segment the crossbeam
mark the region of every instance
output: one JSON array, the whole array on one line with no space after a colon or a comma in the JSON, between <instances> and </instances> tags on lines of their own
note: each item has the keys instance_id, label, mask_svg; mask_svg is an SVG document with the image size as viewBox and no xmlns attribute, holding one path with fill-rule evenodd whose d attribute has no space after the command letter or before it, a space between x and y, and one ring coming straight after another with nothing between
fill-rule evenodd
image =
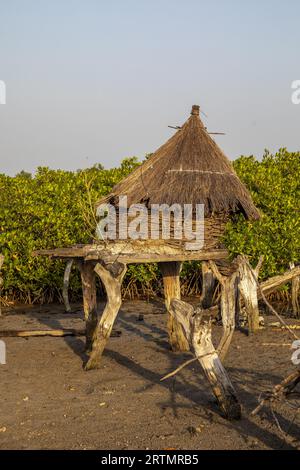
<instances>
[{"instance_id":1,"label":"crossbeam","mask_svg":"<svg viewBox=\"0 0 300 470\"><path fill-rule=\"evenodd\" d=\"M165 262L172 261L213 260L228 259L228 251L223 249L213 250L181 251L170 253L162 249L157 249L150 253L142 251L142 247L130 252L121 251L121 247L119 253L115 244L113 251L105 248L101 246L101 248L95 248L95 245L77 245L71 247L63 248L36 250L33 252L33 256L47 256L51 258L56 258L60 259L67 258L80 258L86 261L96 261L101 260L106 263L112 263L116 261L127 264L132 263L138 264L139 263Z\"/></svg>"}]
</instances>

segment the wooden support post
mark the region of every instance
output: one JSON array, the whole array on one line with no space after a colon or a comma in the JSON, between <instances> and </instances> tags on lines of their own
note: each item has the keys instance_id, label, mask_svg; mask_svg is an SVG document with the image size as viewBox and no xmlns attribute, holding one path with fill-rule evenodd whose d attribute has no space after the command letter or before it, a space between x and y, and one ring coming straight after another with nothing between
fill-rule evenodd
<instances>
[{"instance_id":1,"label":"wooden support post","mask_svg":"<svg viewBox=\"0 0 300 470\"><path fill-rule=\"evenodd\" d=\"M170 345L173 351L189 351L189 345L182 330L181 325L177 323L176 319L170 314L170 303L172 299L180 299L181 296L180 291L180 279L179 277L182 265L182 263L174 261L175 262L164 262L159 264L163 278L164 291L165 299L165 303L166 309L169 315L168 318L168 329L169 339Z\"/></svg>"},{"instance_id":2,"label":"wooden support post","mask_svg":"<svg viewBox=\"0 0 300 470\"><path fill-rule=\"evenodd\" d=\"M85 366L85 370L95 369L99 367L103 351L110 336L114 322L117 316L122 301L121 298L121 284L127 268L124 264L117 262L110 264L102 264L98 263L95 267L95 271L101 279L106 290L107 296L107 302L101 317L98 320L92 335L92 348L89 360Z\"/></svg>"},{"instance_id":3,"label":"wooden support post","mask_svg":"<svg viewBox=\"0 0 300 470\"><path fill-rule=\"evenodd\" d=\"M239 285L239 279L237 275L235 286L235 296L236 294L235 303L235 327L236 327L240 326L241 318L242 307L241 304L241 296L238 285Z\"/></svg>"},{"instance_id":4,"label":"wooden support post","mask_svg":"<svg viewBox=\"0 0 300 470\"><path fill-rule=\"evenodd\" d=\"M70 312L71 310L70 304L69 301L69 294L68 296L69 288L69 283L70 275L73 263L73 259L69 259L67 262L65 269L63 281L63 288L62 293L66 312Z\"/></svg>"},{"instance_id":5,"label":"wooden support post","mask_svg":"<svg viewBox=\"0 0 300 470\"><path fill-rule=\"evenodd\" d=\"M300 318L300 276L297 276L292 279L291 286L292 307L293 313L296 318ZM294 263L290 263L290 268L291 270L295 268L295 264Z\"/></svg>"},{"instance_id":6,"label":"wooden support post","mask_svg":"<svg viewBox=\"0 0 300 470\"><path fill-rule=\"evenodd\" d=\"M238 273L236 272L229 276L223 276L219 271L216 265L213 261L210 261L210 266L215 276L220 283L221 287L221 313L223 328L223 334L219 344L218 349L219 356L222 361L224 360L227 354L232 338L235 328L236 315L237 299L237 281Z\"/></svg>"},{"instance_id":7,"label":"wooden support post","mask_svg":"<svg viewBox=\"0 0 300 470\"><path fill-rule=\"evenodd\" d=\"M258 297L258 289L257 282L259 271L263 260L262 256L259 262L255 269L252 269L249 264L248 259L244 256L238 256L239 285L239 289L244 302L245 307L248 319L248 330L249 334L256 333L259 329L259 320Z\"/></svg>"},{"instance_id":8,"label":"wooden support post","mask_svg":"<svg viewBox=\"0 0 300 470\"><path fill-rule=\"evenodd\" d=\"M218 348L220 359L223 361L225 358L229 349L231 343L235 328L236 315L237 299L237 275L236 273L231 276L224 279L224 283L222 287L221 302L221 313L224 332L219 345Z\"/></svg>"},{"instance_id":9,"label":"wooden support post","mask_svg":"<svg viewBox=\"0 0 300 470\"><path fill-rule=\"evenodd\" d=\"M94 270L94 266L95 266L93 262L79 262L78 265L81 275L82 286L84 315L86 323L86 350L89 352L92 346L93 335L97 322L98 315L97 314L97 308L96 285L96 276Z\"/></svg>"},{"instance_id":10,"label":"wooden support post","mask_svg":"<svg viewBox=\"0 0 300 470\"><path fill-rule=\"evenodd\" d=\"M199 361L222 411L226 418L231 419L240 419L241 415L241 408L237 398L236 393L228 375L213 345L211 335L212 324L209 310L196 309L184 302L175 299L171 301L170 312L178 322L182 325L186 338L193 347L196 357Z\"/></svg>"},{"instance_id":11,"label":"wooden support post","mask_svg":"<svg viewBox=\"0 0 300 470\"><path fill-rule=\"evenodd\" d=\"M213 272L208 262L202 262L202 291L200 301L200 305L201 305L203 309L210 308L212 305L215 290L216 286L216 279Z\"/></svg>"}]
</instances>

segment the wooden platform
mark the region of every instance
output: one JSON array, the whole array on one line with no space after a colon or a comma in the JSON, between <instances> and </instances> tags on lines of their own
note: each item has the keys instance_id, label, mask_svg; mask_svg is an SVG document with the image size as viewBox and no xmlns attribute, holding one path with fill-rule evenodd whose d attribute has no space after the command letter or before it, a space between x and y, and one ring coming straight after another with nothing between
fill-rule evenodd
<instances>
[{"instance_id":1,"label":"wooden platform","mask_svg":"<svg viewBox=\"0 0 300 470\"><path fill-rule=\"evenodd\" d=\"M102 244L94 244L76 245L64 248L34 250L33 256L46 256L59 259L79 258L85 261L97 261L101 260L106 263L118 262L127 264L132 263L136 264L141 263L166 262L172 261L209 260L219 260L228 258L228 251L223 249L204 251L206 250L188 251L169 249L165 247L156 247L152 249L148 246L139 245L127 247L116 243L109 246Z\"/></svg>"}]
</instances>

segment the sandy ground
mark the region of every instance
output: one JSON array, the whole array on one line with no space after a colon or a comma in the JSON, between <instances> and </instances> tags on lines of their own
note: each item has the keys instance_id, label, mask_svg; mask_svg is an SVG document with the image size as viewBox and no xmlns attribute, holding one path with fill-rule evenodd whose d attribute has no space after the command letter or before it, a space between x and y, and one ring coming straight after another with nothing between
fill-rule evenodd
<instances>
[{"instance_id":1,"label":"sandy ground","mask_svg":"<svg viewBox=\"0 0 300 470\"><path fill-rule=\"evenodd\" d=\"M220 415L208 385L197 363L187 367L173 378L161 383L160 378L189 358L189 354L174 354L169 350L166 331L166 316L160 302L124 302L116 326L123 334L118 338L111 338L103 358L102 369L85 373L82 368L82 362L85 358L83 337L45 338L6 338L7 352L7 365L0 365L0 395L1 399L0 430L0 449L234 449L283 449L300 448L300 412L295 418L295 410L284 404L276 407L276 416L281 427L288 435L288 440L283 437L270 410L266 409L258 416L250 417L250 413L257 403L260 393L269 389L295 368L291 362L291 350L285 344L291 342L287 332L269 327L263 330L256 337L248 337L236 331L225 365L236 388L243 407L243 419L238 422L228 422ZM77 328L84 328L81 306L71 314L64 314L61 306L52 305L32 308L20 307L5 313L0 319L0 329ZM217 340L221 332L221 326L215 326L214 335ZM271 317L266 317L266 324L275 320ZM272 347L264 343L276 343Z\"/></svg>"}]
</instances>

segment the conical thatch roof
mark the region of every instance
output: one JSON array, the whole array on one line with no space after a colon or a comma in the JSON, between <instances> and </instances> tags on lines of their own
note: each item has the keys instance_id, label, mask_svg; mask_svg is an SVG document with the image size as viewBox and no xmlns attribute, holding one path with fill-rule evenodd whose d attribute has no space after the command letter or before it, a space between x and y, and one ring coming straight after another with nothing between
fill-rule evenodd
<instances>
[{"instance_id":1,"label":"conical thatch roof","mask_svg":"<svg viewBox=\"0 0 300 470\"><path fill-rule=\"evenodd\" d=\"M170 205L174 203L183 204L204 204L206 216L217 214L229 214L241 212L249 219L256 219L260 217L248 191L239 179L230 162L208 133L199 116L199 106L194 105L190 116L183 126L147 160L127 177L114 187L111 193L98 203L107 202L118 204L118 196L128 195L128 206L135 203L158 204L166 203Z\"/></svg>"}]
</instances>

